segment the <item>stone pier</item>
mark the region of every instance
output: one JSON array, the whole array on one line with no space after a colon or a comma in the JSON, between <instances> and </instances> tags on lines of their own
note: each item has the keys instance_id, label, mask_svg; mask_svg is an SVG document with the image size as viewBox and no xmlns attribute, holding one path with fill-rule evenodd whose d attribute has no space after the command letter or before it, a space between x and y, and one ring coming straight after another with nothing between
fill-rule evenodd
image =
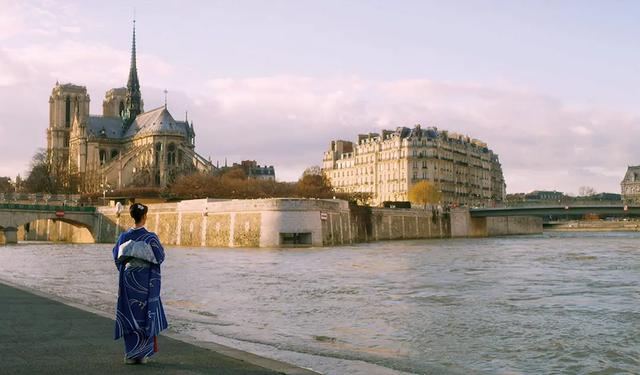
<instances>
[{"instance_id":1,"label":"stone pier","mask_svg":"<svg viewBox=\"0 0 640 375\"><path fill-rule=\"evenodd\" d=\"M13 227L2 228L3 235L0 239L4 244L16 244L18 241L18 234L17 236L18 229Z\"/></svg>"}]
</instances>

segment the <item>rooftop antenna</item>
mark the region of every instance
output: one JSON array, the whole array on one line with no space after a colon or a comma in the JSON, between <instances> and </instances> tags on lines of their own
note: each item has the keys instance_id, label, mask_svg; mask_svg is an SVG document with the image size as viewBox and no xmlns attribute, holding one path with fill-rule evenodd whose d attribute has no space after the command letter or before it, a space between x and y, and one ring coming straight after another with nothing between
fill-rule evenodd
<instances>
[{"instance_id":1,"label":"rooftop antenna","mask_svg":"<svg viewBox=\"0 0 640 375\"><path fill-rule=\"evenodd\" d=\"M168 91L166 88L164 91L164 106L166 110L167 108L167 97Z\"/></svg>"}]
</instances>

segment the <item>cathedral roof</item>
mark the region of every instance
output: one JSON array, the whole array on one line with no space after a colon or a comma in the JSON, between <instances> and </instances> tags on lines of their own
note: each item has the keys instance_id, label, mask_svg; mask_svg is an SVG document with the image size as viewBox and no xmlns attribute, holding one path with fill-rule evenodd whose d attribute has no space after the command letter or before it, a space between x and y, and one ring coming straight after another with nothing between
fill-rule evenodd
<instances>
[{"instance_id":1,"label":"cathedral roof","mask_svg":"<svg viewBox=\"0 0 640 375\"><path fill-rule=\"evenodd\" d=\"M107 117L90 115L87 124L87 131L89 136L100 138L117 139L132 138L141 135L149 135L164 134L177 135L185 137L193 136L191 128L187 122L183 121L176 121L164 106L138 115L130 127L129 126L123 134L123 120L119 117Z\"/></svg>"},{"instance_id":2,"label":"cathedral roof","mask_svg":"<svg viewBox=\"0 0 640 375\"><path fill-rule=\"evenodd\" d=\"M190 130L188 124L182 121L176 121L165 107L163 106L138 115L130 127L129 127L124 135L125 138L134 137L138 135L167 134L173 134L187 137L190 133Z\"/></svg>"},{"instance_id":3,"label":"cathedral roof","mask_svg":"<svg viewBox=\"0 0 640 375\"><path fill-rule=\"evenodd\" d=\"M122 119L118 117L110 117L96 116L90 115L88 119L87 127L87 131L89 136L110 138L114 139L118 139L122 138Z\"/></svg>"}]
</instances>

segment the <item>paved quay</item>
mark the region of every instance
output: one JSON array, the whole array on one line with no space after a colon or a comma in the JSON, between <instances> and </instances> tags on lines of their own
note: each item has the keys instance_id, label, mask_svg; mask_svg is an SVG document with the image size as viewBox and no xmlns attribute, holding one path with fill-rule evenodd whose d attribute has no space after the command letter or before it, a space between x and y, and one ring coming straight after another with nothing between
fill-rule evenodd
<instances>
[{"instance_id":1,"label":"paved quay","mask_svg":"<svg viewBox=\"0 0 640 375\"><path fill-rule=\"evenodd\" d=\"M115 321L24 290L0 283L0 374L221 374L271 375L276 374L301 375L317 374L311 371L221 346L218 351L194 345L161 335L158 340L159 352L145 365L124 365L123 360L123 342L112 340ZM228 355L219 353L226 350L232 354Z\"/></svg>"}]
</instances>

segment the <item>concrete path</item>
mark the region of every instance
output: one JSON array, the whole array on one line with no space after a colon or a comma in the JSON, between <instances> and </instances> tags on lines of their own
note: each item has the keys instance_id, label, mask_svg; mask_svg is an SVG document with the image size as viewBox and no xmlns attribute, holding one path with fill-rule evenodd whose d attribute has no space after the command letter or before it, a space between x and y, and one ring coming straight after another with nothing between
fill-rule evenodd
<instances>
[{"instance_id":1,"label":"concrete path","mask_svg":"<svg viewBox=\"0 0 640 375\"><path fill-rule=\"evenodd\" d=\"M0 374L186 374L249 374L253 375L294 374L314 374L313 372L268 359L262 359L266 368L248 362L260 363L260 357L246 353L248 361L239 360L238 350L233 358L214 351L163 336L158 337L159 352L145 365L123 365L123 341L113 341L114 321L109 319L0 283Z\"/></svg>"}]
</instances>

